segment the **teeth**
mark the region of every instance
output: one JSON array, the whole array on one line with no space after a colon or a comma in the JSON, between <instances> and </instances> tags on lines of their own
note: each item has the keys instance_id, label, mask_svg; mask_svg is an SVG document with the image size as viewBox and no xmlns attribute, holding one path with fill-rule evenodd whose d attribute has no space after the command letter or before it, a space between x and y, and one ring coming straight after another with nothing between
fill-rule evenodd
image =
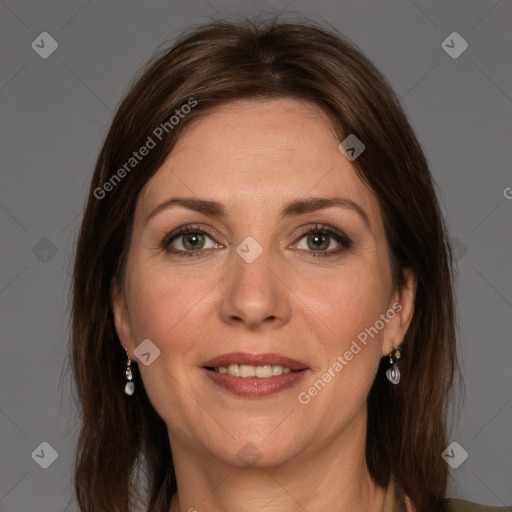
<instances>
[{"instance_id":1,"label":"teeth","mask_svg":"<svg viewBox=\"0 0 512 512\"><path fill-rule=\"evenodd\" d=\"M230 364L227 368L227 372L230 376L231 375L239 377L240 375L239 369L239 365L237 364Z\"/></svg>"},{"instance_id":2,"label":"teeth","mask_svg":"<svg viewBox=\"0 0 512 512\"><path fill-rule=\"evenodd\" d=\"M255 377L256 375L256 369L254 366L244 365L239 365L239 376L244 378L249 377Z\"/></svg>"},{"instance_id":3,"label":"teeth","mask_svg":"<svg viewBox=\"0 0 512 512\"><path fill-rule=\"evenodd\" d=\"M283 367L279 365L272 365L272 375L273 375L277 376L282 374L283 372Z\"/></svg>"},{"instance_id":4,"label":"teeth","mask_svg":"<svg viewBox=\"0 0 512 512\"><path fill-rule=\"evenodd\" d=\"M261 378L265 378L270 377L274 374L273 373L272 365L265 365L261 366L256 366L255 376Z\"/></svg>"},{"instance_id":5,"label":"teeth","mask_svg":"<svg viewBox=\"0 0 512 512\"><path fill-rule=\"evenodd\" d=\"M282 374L286 374L291 372L291 369L280 365L264 365L256 366L240 364L231 364L227 366L222 366L215 368L215 371L221 373L226 373L233 376L245 378L257 377L258 378L266 378L274 376L278 376Z\"/></svg>"}]
</instances>

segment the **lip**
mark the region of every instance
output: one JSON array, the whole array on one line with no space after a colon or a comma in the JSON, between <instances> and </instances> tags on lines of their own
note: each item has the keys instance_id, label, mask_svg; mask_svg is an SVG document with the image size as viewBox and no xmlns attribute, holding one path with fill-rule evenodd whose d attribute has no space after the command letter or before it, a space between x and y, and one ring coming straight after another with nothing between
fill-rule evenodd
<instances>
[{"instance_id":1,"label":"lip","mask_svg":"<svg viewBox=\"0 0 512 512\"><path fill-rule=\"evenodd\" d=\"M242 397L251 398L259 398L278 393L296 385L304 376L308 371L307 369L290 372L291 373L265 378L257 378L255 377L243 378L217 372L205 368L201 369L212 382L221 388Z\"/></svg>"},{"instance_id":2,"label":"lip","mask_svg":"<svg viewBox=\"0 0 512 512\"><path fill-rule=\"evenodd\" d=\"M271 365L279 365L290 368L292 370L296 371L309 369L309 367L304 363L288 357L273 353L252 354L243 352L238 352L236 353L230 353L221 355L207 361L202 364L202 368L215 368L221 366L226 366L237 363L254 366L262 365L266 364Z\"/></svg>"},{"instance_id":3,"label":"lip","mask_svg":"<svg viewBox=\"0 0 512 512\"><path fill-rule=\"evenodd\" d=\"M239 352L220 355L203 363L202 372L215 384L221 388L241 397L252 398L259 398L278 393L296 385L310 369L307 365L294 359L274 353L260 354L252 354ZM256 366L266 364L280 365L292 369L290 373L264 378L242 378L223 373L216 372L210 369L236 363Z\"/></svg>"}]
</instances>

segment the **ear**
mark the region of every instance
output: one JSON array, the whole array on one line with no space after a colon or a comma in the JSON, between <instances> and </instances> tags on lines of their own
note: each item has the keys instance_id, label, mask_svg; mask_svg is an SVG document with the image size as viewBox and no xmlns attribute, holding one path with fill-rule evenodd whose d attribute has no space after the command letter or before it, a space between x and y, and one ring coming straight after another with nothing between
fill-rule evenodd
<instances>
[{"instance_id":1,"label":"ear","mask_svg":"<svg viewBox=\"0 0 512 512\"><path fill-rule=\"evenodd\" d=\"M127 305L125 295L119 283L116 281L112 284L111 299L111 304L116 332L124 350L127 348L131 359L135 359L132 356L135 345L133 342L130 320Z\"/></svg>"},{"instance_id":2,"label":"ear","mask_svg":"<svg viewBox=\"0 0 512 512\"><path fill-rule=\"evenodd\" d=\"M414 273L409 269L402 270L403 280L403 284L395 289L392 293L386 316L389 319L385 326L382 342L382 358L391 352L391 344L396 350L402 343L413 317L415 300L417 287L417 279Z\"/></svg>"}]
</instances>

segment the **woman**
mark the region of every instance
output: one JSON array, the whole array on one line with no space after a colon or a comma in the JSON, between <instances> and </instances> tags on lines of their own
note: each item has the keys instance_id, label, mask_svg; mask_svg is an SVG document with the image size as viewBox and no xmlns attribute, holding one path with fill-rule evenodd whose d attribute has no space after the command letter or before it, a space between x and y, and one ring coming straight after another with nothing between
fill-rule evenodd
<instances>
[{"instance_id":1,"label":"woman","mask_svg":"<svg viewBox=\"0 0 512 512\"><path fill-rule=\"evenodd\" d=\"M327 510L404 511L485 510L469 502L445 499L448 469L440 455L447 446L446 409L457 366L451 250L427 163L411 128L386 80L356 48L335 34L309 24L288 24L273 21L215 22L183 35L177 43L152 59L119 106L99 156L78 241L74 277L73 328L73 364L83 416L76 461L75 486L81 511L127 511L139 501L143 510L158 512L260 510L264 511Z\"/></svg>"}]
</instances>

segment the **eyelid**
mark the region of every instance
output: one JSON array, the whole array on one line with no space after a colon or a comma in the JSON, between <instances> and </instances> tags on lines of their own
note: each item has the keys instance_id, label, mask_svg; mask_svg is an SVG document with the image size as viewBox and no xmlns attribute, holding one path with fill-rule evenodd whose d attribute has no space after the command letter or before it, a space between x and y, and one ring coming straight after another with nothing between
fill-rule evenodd
<instances>
[{"instance_id":1,"label":"eyelid","mask_svg":"<svg viewBox=\"0 0 512 512\"><path fill-rule=\"evenodd\" d=\"M305 253L313 253L312 256L326 256L338 254L352 247L353 242L344 232L333 226L315 223L314 226L308 225L301 230L297 236L297 241L294 245L307 235L318 233L323 233L332 238L334 238L337 243L341 245L341 248L327 251L318 251L303 249L296 249L300 252ZM225 247L215 240L219 236L206 226L190 224L182 226L165 235L161 243L162 248L167 252L182 255L199 255L210 249L200 249L196 251L187 251L179 249L169 249L170 244L174 239L189 233L202 233L209 237L219 248Z\"/></svg>"},{"instance_id":2,"label":"eyelid","mask_svg":"<svg viewBox=\"0 0 512 512\"><path fill-rule=\"evenodd\" d=\"M300 240L306 236L316 234L322 234L327 236L337 242L339 246L338 248L329 250L322 250L318 251L305 249L297 249L299 252L304 254L308 257L333 257L338 256L352 248L353 244L352 239L339 229L329 225L325 225L316 223L314 227L308 226L301 231L298 236L298 241L293 245L296 246L300 241Z\"/></svg>"},{"instance_id":3,"label":"eyelid","mask_svg":"<svg viewBox=\"0 0 512 512\"><path fill-rule=\"evenodd\" d=\"M165 247L169 245L172 239L188 233L203 232L211 238L217 245L223 245L213 240L219 236L219 235L209 228L205 226L190 224L192 225L185 225L178 228L165 235L162 241L162 245Z\"/></svg>"},{"instance_id":4,"label":"eyelid","mask_svg":"<svg viewBox=\"0 0 512 512\"><path fill-rule=\"evenodd\" d=\"M342 231L332 226L323 224L315 223L315 226L308 225L297 235L301 238L307 234L313 233L317 231L320 232L326 232L329 234L338 236L345 243L348 245L352 245L352 240Z\"/></svg>"}]
</instances>

